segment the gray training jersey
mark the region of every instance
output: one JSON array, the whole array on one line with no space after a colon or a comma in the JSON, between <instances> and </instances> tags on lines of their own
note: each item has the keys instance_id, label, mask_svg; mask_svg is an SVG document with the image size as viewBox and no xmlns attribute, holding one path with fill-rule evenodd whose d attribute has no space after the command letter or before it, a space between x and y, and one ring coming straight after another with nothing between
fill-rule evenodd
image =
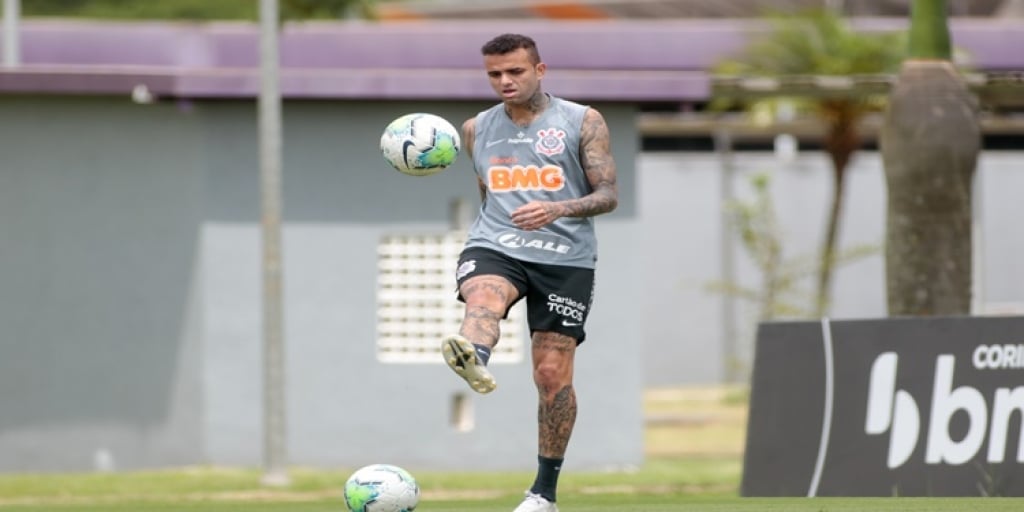
<instances>
[{"instance_id":1,"label":"gray training jersey","mask_svg":"<svg viewBox=\"0 0 1024 512\"><path fill-rule=\"evenodd\" d=\"M547 109L525 129L512 122L501 103L480 113L475 117L475 138L473 148L473 162L475 170L487 190L478 216L469 230L466 247L484 247L496 250L517 259L534 262L588 268L595 268L597 250L593 219L587 218L563 217L536 231L519 230L511 220L511 213L520 206L534 200L557 201L579 198L592 192L581 165L579 151L582 121L588 107L549 95L550 103Z\"/></svg>"}]
</instances>

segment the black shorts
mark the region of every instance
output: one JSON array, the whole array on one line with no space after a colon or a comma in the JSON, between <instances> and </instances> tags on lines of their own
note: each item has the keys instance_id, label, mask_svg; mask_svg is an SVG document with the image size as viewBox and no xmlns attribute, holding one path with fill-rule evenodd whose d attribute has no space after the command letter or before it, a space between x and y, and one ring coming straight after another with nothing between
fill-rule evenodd
<instances>
[{"instance_id":1,"label":"black shorts","mask_svg":"<svg viewBox=\"0 0 1024 512\"><path fill-rule=\"evenodd\" d=\"M463 250L460 256L456 278L459 287L468 278L483 275L498 275L508 280L518 291L519 295L510 307L525 297L527 302L527 321L531 333L538 331L553 331L575 338L578 344L585 340L584 325L592 306L594 287L594 269L536 263L519 260L490 249L478 247L471 247ZM458 300L465 302L460 292ZM503 315L507 318L508 310Z\"/></svg>"}]
</instances>

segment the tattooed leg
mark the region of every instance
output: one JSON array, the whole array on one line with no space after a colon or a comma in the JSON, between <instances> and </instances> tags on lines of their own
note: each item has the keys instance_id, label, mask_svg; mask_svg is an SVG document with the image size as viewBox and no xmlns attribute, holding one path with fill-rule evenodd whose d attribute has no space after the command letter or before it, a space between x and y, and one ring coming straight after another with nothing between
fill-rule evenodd
<instances>
[{"instance_id":1,"label":"tattooed leg","mask_svg":"<svg viewBox=\"0 0 1024 512\"><path fill-rule=\"evenodd\" d=\"M552 332L535 332L532 341L534 376L539 395L538 418L538 436L539 456L557 459L563 458L574 426L577 412L576 394L572 383L573 377L576 340L568 336Z\"/></svg>"},{"instance_id":2,"label":"tattooed leg","mask_svg":"<svg viewBox=\"0 0 1024 512\"><path fill-rule=\"evenodd\" d=\"M472 342L492 347L497 344L500 334L500 322L510 304L518 297L518 290L503 277L493 275L483 275L466 280L460 288L460 292L466 304L465 315L460 330L460 334Z\"/></svg>"},{"instance_id":3,"label":"tattooed leg","mask_svg":"<svg viewBox=\"0 0 1024 512\"><path fill-rule=\"evenodd\" d=\"M445 337L441 342L441 351L445 361L452 370L466 381L474 391L484 394L492 392L497 386L495 379L486 367L491 354L491 350L499 339L499 324L506 310L516 298L518 292L512 284L502 277L491 275L472 277L464 281L460 287L460 292L466 304L465 314L459 334Z\"/></svg>"}]
</instances>

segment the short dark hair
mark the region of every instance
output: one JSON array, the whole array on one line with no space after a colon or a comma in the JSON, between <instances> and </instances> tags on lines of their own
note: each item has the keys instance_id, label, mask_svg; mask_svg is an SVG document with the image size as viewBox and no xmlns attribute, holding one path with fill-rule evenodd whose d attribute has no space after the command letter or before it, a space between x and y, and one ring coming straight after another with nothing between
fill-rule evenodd
<instances>
[{"instance_id":1,"label":"short dark hair","mask_svg":"<svg viewBox=\"0 0 1024 512\"><path fill-rule=\"evenodd\" d=\"M540 56L537 47L536 42L528 36L517 34L508 33L497 36L482 46L481 51L484 56L491 55L503 55L514 51L518 49L525 49L528 53L530 59L533 64L537 64L541 62Z\"/></svg>"}]
</instances>

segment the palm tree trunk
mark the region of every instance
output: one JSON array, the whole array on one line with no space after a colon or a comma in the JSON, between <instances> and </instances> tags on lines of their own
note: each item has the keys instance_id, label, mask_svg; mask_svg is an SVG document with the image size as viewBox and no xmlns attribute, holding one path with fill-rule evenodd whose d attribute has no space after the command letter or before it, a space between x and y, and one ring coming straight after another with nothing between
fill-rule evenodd
<instances>
[{"instance_id":1,"label":"palm tree trunk","mask_svg":"<svg viewBox=\"0 0 1024 512\"><path fill-rule=\"evenodd\" d=\"M846 171L853 154L859 148L861 140L858 132L859 112L858 107L848 101L839 101L824 104L823 117L827 120L828 128L824 140L824 147L832 160L833 180L833 195L824 238L821 244L815 306L815 317L827 316L831 300L832 276L836 258L836 249L845 192Z\"/></svg>"},{"instance_id":2,"label":"palm tree trunk","mask_svg":"<svg viewBox=\"0 0 1024 512\"><path fill-rule=\"evenodd\" d=\"M914 0L911 30L911 58L904 62L890 98L880 139L888 190L886 249L886 278L889 315L946 315L970 313L972 268L971 263L972 183L981 139L977 113L977 101L949 60L949 40L944 0Z\"/></svg>"}]
</instances>

